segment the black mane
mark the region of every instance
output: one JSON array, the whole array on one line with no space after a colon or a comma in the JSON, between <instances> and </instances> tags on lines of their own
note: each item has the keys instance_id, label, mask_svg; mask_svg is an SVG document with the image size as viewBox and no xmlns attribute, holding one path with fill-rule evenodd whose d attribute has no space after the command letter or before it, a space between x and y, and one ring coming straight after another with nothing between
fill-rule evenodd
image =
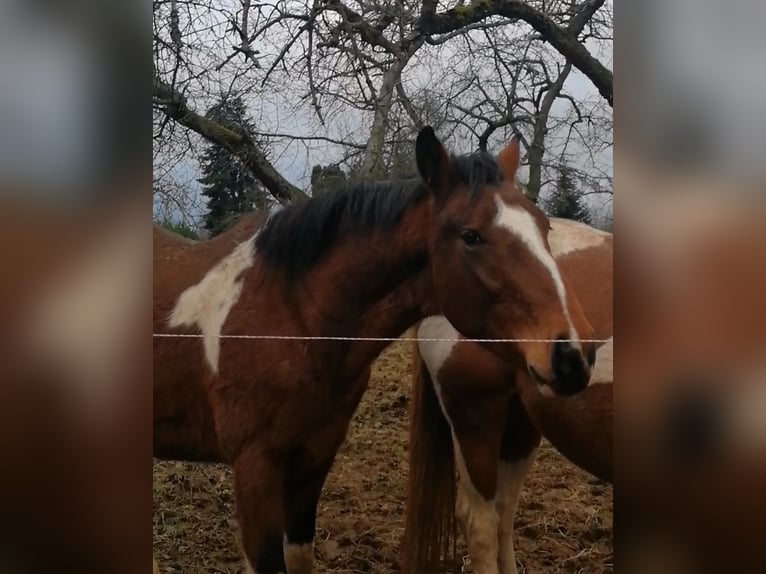
<instances>
[{"instance_id":1,"label":"black mane","mask_svg":"<svg viewBox=\"0 0 766 574\"><path fill-rule=\"evenodd\" d=\"M255 239L257 251L266 261L283 269L288 277L294 278L307 271L315 264L341 239L351 236L362 236L375 231L387 231L395 228L407 210L421 202L429 196L429 190L418 176L408 179L374 182L366 181L353 183L321 194L301 203L287 207L273 214ZM475 197L485 185L500 183L501 176L494 158L488 154L481 152L475 154L460 156L452 156L452 164L458 182L468 187Z\"/></svg>"}]
</instances>

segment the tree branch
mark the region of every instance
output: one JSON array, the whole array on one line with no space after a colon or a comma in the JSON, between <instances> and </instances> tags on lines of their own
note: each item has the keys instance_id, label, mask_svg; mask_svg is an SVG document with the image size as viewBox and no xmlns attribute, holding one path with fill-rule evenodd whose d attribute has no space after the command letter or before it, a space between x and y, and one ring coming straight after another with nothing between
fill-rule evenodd
<instances>
[{"instance_id":1,"label":"tree branch","mask_svg":"<svg viewBox=\"0 0 766 574\"><path fill-rule=\"evenodd\" d=\"M576 37L581 33L585 26L591 19L595 13L603 6L605 0L586 0L580 7L578 11L571 18L566 30Z\"/></svg>"},{"instance_id":2,"label":"tree branch","mask_svg":"<svg viewBox=\"0 0 766 574\"><path fill-rule=\"evenodd\" d=\"M325 3L326 9L334 11L341 15L344 19L359 36L364 42L374 47L379 47L392 54L399 55L401 51L399 46L391 43L384 35L381 30L367 23L361 15L345 5L339 0L327 0Z\"/></svg>"},{"instance_id":3,"label":"tree branch","mask_svg":"<svg viewBox=\"0 0 766 574\"><path fill-rule=\"evenodd\" d=\"M475 0L466 6L459 6L438 14L434 12L436 3L432 0L424 0L421 21L421 31L427 35L440 34L447 34L493 16L502 16L507 18L523 20L539 33L544 39L593 82L600 93L612 107L613 104L613 73L591 55L585 47L569 29L562 29L548 16L521 0ZM604 0L590 0L572 19L569 25L585 21L602 5Z\"/></svg>"},{"instance_id":4,"label":"tree branch","mask_svg":"<svg viewBox=\"0 0 766 574\"><path fill-rule=\"evenodd\" d=\"M334 144L357 149L358 150L364 150L367 145L340 140L325 136L306 136L294 134L274 132L254 132L254 135L270 138L283 138L291 140L304 141L323 141Z\"/></svg>"},{"instance_id":5,"label":"tree branch","mask_svg":"<svg viewBox=\"0 0 766 574\"><path fill-rule=\"evenodd\" d=\"M169 117L212 142L225 147L242 161L271 194L283 205L306 199L306 194L281 176L247 134L243 135L227 128L195 112L189 108L185 97L168 84L155 76L153 86L153 98L156 105Z\"/></svg>"},{"instance_id":6,"label":"tree branch","mask_svg":"<svg viewBox=\"0 0 766 574\"><path fill-rule=\"evenodd\" d=\"M401 103L417 130L420 130L423 126L423 122L420 117L411 101L407 95L400 81L395 84L396 86L397 94Z\"/></svg>"},{"instance_id":7,"label":"tree branch","mask_svg":"<svg viewBox=\"0 0 766 574\"><path fill-rule=\"evenodd\" d=\"M543 160L545 153L545 137L548 130L547 126L551 108L556 99L560 94L562 88L572 68L572 64L567 62L557 79L546 92L539 109L534 126L532 142L528 150L529 172L527 187L527 195L532 201L537 202L542 185L541 181Z\"/></svg>"}]
</instances>

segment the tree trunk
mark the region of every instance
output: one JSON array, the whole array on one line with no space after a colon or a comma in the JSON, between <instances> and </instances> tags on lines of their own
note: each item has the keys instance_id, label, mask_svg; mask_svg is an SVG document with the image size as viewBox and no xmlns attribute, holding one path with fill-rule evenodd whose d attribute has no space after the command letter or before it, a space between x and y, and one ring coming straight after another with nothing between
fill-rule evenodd
<instances>
[{"instance_id":1,"label":"tree trunk","mask_svg":"<svg viewBox=\"0 0 766 574\"><path fill-rule=\"evenodd\" d=\"M547 133L547 125L550 111L555 100L558 96L572 68L572 61L568 59L564 68L545 96L535 120L533 138L528 151L529 177L527 188L527 196L537 204L541 186L542 167L545 151L545 137ZM582 8L572 19L567 27L567 31L575 40L582 31L590 19L603 4L605 0L590 0L583 4Z\"/></svg>"},{"instance_id":2,"label":"tree trunk","mask_svg":"<svg viewBox=\"0 0 766 574\"><path fill-rule=\"evenodd\" d=\"M550 111L555 100L558 96L566 79L571 71L572 64L568 62L557 79L552 85L544 97L535 119L533 137L528 151L529 177L527 187L527 196L537 204L539 197L542 175L542 166L545 153L545 139Z\"/></svg>"},{"instance_id":3,"label":"tree trunk","mask_svg":"<svg viewBox=\"0 0 766 574\"><path fill-rule=\"evenodd\" d=\"M268 160L265 154L255 144L250 137L231 130L195 112L189 108L185 97L168 84L156 77L154 81L153 96L155 104L160 104L163 113L184 126L198 133L210 141L226 148L233 154L239 157L253 174L280 203L287 204L306 199L307 194L286 180Z\"/></svg>"},{"instance_id":4,"label":"tree trunk","mask_svg":"<svg viewBox=\"0 0 766 574\"><path fill-rule=\"evenodd\" d=\"M377 98L375 114L368 141L366 146L360 171L363 177L379 177L384 175L384 170L382 154L394 92L397 85L401 80L402 72L416 51L423 43L424 39L420 38L411 42L396 59L394 63L385 73Z\"/></svg>"}]
</instances>

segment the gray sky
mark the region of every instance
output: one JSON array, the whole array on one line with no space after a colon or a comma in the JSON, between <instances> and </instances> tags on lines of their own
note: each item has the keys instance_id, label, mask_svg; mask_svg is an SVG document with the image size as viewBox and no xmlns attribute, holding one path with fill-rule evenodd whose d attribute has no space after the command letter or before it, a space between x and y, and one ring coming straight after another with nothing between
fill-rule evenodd
<instances>
[{"instance_id":1,"label":"gray sky","mask_svg":"<svg viewBox=\"0 0 766 574\"><path fill-rule=\"evenodd\" d=\"M262 131L272 133L288 133L298 135L319 135L365 143L371 118L352 110L347 110L341 115L329 121L326 126L321 126L312 110L306 104L298 105L297 91L301 86L291 85L279 93L251 95L250 107L257 124ZM326 164L338 161L342 157L343 149L339 146L322 142L311 143L274 141L270 149L274 166L289 180L303 189L308 186L311 167L316 164ZM587 101L600 101L600 96L589 80L576 70L572 70L564 89L578 100ZM403 83L410 94L415 92L410 88L440 81L438 74L414 61L406 69L403 78ZM175 179L197 187L196 180L198 167L196 161L190 158L178 163L172 172ZM612 154L610 148L599 152L593 161L596 171L612 174ZM611 44L605 48L591 41L587 47L598 59L611 68L612 64ZM574 154L577 167L588 166L591 160L586 150L574 143L568 150L569 154ZM566 112L567 103L561 100L554 106L552 117ZM460 150L460 142L455 142L458 152L470 151L475 145L476 141L466 141ZM442 52L437 61L449 56L452 42L441 48ZM524 24L516 28L521 34L529 31ZM559 153L551 140L551 155Z\"/></svg>"}]
</instances>

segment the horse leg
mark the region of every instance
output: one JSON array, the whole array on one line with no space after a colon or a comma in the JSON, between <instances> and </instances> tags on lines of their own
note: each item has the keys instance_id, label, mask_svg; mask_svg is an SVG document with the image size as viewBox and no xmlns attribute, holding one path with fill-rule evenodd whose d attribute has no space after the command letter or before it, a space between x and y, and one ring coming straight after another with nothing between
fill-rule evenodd
<instances>
[{"instance_id":1,"label":"horse leg","mask_svg":"<svg viewBox=\"0 0 766 574\"><path fill-rule=\"evenodd\" d=\"M314 549L314 542L317 506L326 477L332 465L332 461L320 468L307 472L302 473L299 479L290 481L289 491L285 492L286 498L287 525L284 535L284 556L288 574L311 574L316 573Z\"/></svg>"},{"instance_id":2,"label":"horse leg","mask_svg":"<svg viewBox=\"0 0 766 574\"><path fill-rule=\"evenodd\" d=\"M498 490L496 498L496 504L498 519L499 569L501 574L518 574L513 538L514 522L523 482L538 452L534 449L527 458L510 461L501 461L498 470Z\"/></svg>"},{"instance_id":3,"label":"horse leg","mask_svg":"<svg viewBox=\"0 0 766 574\"><path fill-rule=\"evenodd\" d=\"M508 414L501 449L501 458L498 470L496 505L498 520L499 568L501 574L518 574L513 540L514 522L523 482L535 459L540 442L540 432L533 426L517 395L509 400Z\"/></svg>"},{"instance_id":4,"label":"horse leg","mask_svg":"<svg viewBox=\"0 0 766 574\"><path fill-rule=\"evenodd\" d=\"M457 520L467 544L472 566L472 571L476 574L499 574L497 563L498 549L498 537L497 533L498 521L494 501L482 495L471 481L469 470L456 441L455 452L456 464L458 468L459 480L455 513Z\"/></svg>"},{"instance_id":5,"label":"horse leg","mask_svg":"<svg viewBox=\"0 0 766 574\"><path fill-rule=\"evenodd\" d=\"M288 489L285 493L285 504L287 517L286 528L284 535L284 554L288 574L312 574L316 572L315 564L314 545L317 506L325 480L332 466L338 448L342 442L346 432L342 432L339 440L332 443L332 452L325 456L324 460L298 473L288 481Z\"/></svg>"},{"instance_id":6,"label":"horse leg","mask_svg":"<svg viewBox=\"0 0 766 574\"><path fill-rule=\"evenodd\" d=\"M284 494L286 514L286 528L284 534L284 555L288 574L312 574L316 573L314 549L317 505L327 476L333 464L335 457L347 434L349 423L369 380L369 372L365 372L357 381L349 395L343 401L329 409L333 414L334 421L310 432L309 437L301 447L295 450L287 479L287 489Z\"/></svg>"},{"instance_id":7,"label":"horse leg","mask_svg":"<svg viewBox=\"0 0 766 574\"><path fill-rule=\"evenodd\" d=\"M242 546L245 554L248 574L284 574L286 570L283 554L282 538L285 520L283 502L284 468L266 452L253 446L244 448L235 459L233 465L236 506Z\"/></svg>"},{"instance_id":8,"label":"horse leg","mask_svg":"<svg viewBox=\"0 0 766 574\"><path fill-rule=\"evenodd\" d=\"M451 393L437 394L442 397L442 407L452 430L455 461L459 476L455 514L467 543L474 574L498 574L498 520L494 500L496 492L499 455L506 414L506 397L505 392L477 394L468 389L463 392L453 388Z\"/></svg>"}]
</instances>

